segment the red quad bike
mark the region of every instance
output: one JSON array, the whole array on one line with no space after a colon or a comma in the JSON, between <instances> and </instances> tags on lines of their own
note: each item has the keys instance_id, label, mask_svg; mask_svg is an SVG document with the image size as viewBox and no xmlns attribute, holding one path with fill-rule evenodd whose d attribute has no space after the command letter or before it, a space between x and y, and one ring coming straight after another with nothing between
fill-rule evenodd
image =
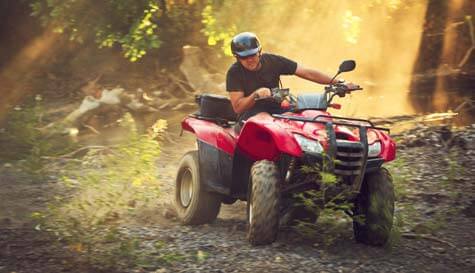
<instances>
[{"instance_id":1,"label":"red quad bike","mask_svg":"<svg viewBox=\"0 0 475 273\"><path fill-rule=\"evenodd\" d=\"M296 97L290 95L288 89L273 89L271 100L289 108L287 113L277 114L259 113L246 121L238 134L235 129L236 116L227 97L207 94L196 97L200 107L199 111L186 117L182 122L182 129L196 134L198 150L188 152L182 157L177 173L175 199L178 216L182 223L192 225L210 223L216 219L222 203L231 204L238 200L246 200L248 205L248 239L252 245L269 244L276 240L280 221L286 211L296 206L295 194L323 188L321 176L305 172L303 166L313 166L322 171L334 174L338 179L331 191L335 195L350 188L350 193L345 200L355 205L347 213L353 216L354 236L358 242L373 245L382 245L387 242L392 227L395 198L391 175L381 164L395 159L396 150L395 142L389 137L389 129L376 127L368 120L331 116L326 108L340 106L330 103L335 95L342 97L353 91L362 89L349 90L344 84L326 85L324 94L307 94ZM336 76L343 72L352 71L355 67L355 62L350 60L342 63Z\"/></svg>"}]
</instances>

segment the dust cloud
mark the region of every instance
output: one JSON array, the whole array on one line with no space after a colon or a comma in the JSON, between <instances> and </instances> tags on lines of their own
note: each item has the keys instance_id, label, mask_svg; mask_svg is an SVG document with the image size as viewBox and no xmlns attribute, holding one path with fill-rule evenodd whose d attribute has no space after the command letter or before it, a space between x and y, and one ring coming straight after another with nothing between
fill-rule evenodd
<instances>
[{"instance_id":1,"label":"dust cloud","mask_svg":"<svg viewBox=\"0 0 475 273\"><path fill-rule=\"evenodd\" d=\"M334 114L366 116L384 116L400 114L410 114L414 111L407 98L412 71L419 47L427 5L427 1L374 0L370 1L355 0L327 1L314 1L304 1L301 5L288 2L281 4L287 7L282 7L265 15L254 31L261 36L264 51L269 51L286 56L307 67L316 68L326 73L333 75L336 71L340 62L346 59L354 59L357 64L356 70L340 76L345 79L361 85L365 90L354 94L349 98L340 99L338 102L343 104L343 108ZM283 84L296 92L322 91L324 87L293 77L284 77Z\"/></svg>"}]
</instances>

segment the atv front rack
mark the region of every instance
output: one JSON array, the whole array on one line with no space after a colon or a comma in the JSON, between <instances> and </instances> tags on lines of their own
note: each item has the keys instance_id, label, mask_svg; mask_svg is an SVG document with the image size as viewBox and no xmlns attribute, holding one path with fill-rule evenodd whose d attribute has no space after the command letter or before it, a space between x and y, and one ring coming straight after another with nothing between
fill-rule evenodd
<instances>
[{"instance_id":1,"label":"atv front rack","mask_svg":"<svg viewBox=\"0 0 475 273\"><path fill-rule=\"evenodd\" d=\"M333 124L338 125L343 125L353 127L358 127L359 125L354 123L354 122L365 123L369 125L364 127L369 128L371 128L388 132L388 134L390 133L390 129L382 127L378 127L376 126L369 120L353 118L349 118L336 116L323 115L319 115L313 118L308 118L291 116L279 114L274 114L271 116L278 118L288 119L291 120L307 122L315 122L324 124L328 123L326 121L318 120L320 118L326 118L334 120L341 120L341 122L334 122L332 121Z\"/></svg>"},{"instance_id":2,"label":"atv front rack","mask_svg":"<svg viewBox=\"0 0 475 273\"><path fill-rule=\"evenodd\" d=\"M366 170L368 159L368 148L367 129L372 128L378 130L383 130L389 133L389 129L374 126L372 122L368 120L325 115L319 115L313 118L308 118L277 114L271 115L276 118L298 121L319 123L324 124L327 132L327 136L330 144L327 152L328 162L323 166L325 170L339 175L348 176L353 176L353 186L355 191L359 192ZM340 125L358 128L359 132L360 142L355 142L337 140L335 131L332 125ZM322 118L327 120L321 120Z\"/></svg>"}]
</instances>

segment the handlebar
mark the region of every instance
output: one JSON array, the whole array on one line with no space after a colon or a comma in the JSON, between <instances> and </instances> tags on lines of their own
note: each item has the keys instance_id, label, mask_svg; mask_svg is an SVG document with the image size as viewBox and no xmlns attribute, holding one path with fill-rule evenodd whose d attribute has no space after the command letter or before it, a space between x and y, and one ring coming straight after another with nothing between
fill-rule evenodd
<instances>
[{"instance_id":1,"label":"handlebar","mask_svg":"<svg viewBox=\"0 0 475 273\"><path fill-rule=\"evenodd\" d=\"M256 102L261 101L270 101L275 103L280 104L283 109L288 109L297 107L297 101L296 97L291 94L289 88L271 88L271 96L267 97L257 98L255 100ZM354 88L348 88L345 84L341 83L334 83L336 84L331 84L325 87L324 95L329 106L335 96L345 97L345 95L358 90L364 90L359 85L355 85Z\"/></svg>"},{"instance_id":2,"label":"handlebar","mask_svg":"<svg viewBox=\"0 0 475 273\"><path fill-rule=\"evenodd\" d=\"M291 96L290 91L288 88L272 88L270 89L271 93L271 96L267 97L256 98L255 101L270 101L268 100L274 101L280 103L289 96Z\"/></svg>"},{"instance_id":3,"label":"handlebar","mask_svg":"<svg viewBox=\"0 0 475 273\"><path fill-rule=\"evenodd\" d=\"M329 104L331 100L336 94L340 97L344 97L345 95L350 93L354 91L363 90L359 85L356 85L355 88L348 88L345 84L341 83L331 84L325 87L325 94L330 96L328 102ZM279 103L288 98L292 98L293 96L288 88L271 88L271 96L254 99L256 101L271 100Z\"/></svg>"}]
</instances>

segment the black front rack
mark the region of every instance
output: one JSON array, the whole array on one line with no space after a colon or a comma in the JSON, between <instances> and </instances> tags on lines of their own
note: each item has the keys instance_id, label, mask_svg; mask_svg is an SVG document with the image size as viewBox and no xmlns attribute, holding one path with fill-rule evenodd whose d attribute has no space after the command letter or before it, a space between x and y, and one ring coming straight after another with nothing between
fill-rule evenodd
<instances>
[{"instance_id":1,"label":"black front rack","mask_svg":"<svg viewBox=\"0 0 475 273\"><path fill-rule=\"evenodd\" d=\"M368 126L363 127L386 131L389 135L390 129L382 127L378 127L373 124L370 120L343 117L326 115L319 115L313 118L308 118L291 116L287 115L278 114L274 114L271 116L278 118L286 119L305 122L315 122L325 124L327 123L327 121L319 120L317 119L321 118L325 118L332 119L333 124L354 127L359 127L363 125L359 124L351 123L352 122L359 122L368 124ZM343 122L337 122L333 121L333 120L337 119L335 120L340 120Z\"/></svg>"},{"instance_id":2,"label":"black front rack","mask_svg":"<svg viewBox=\"0 0 475 273\"><path fill-rule=\"evenodd\" d=\"M355 175L352 183L355 191L359 192L365 174L368 155L368 148L367 129L370 128L387 131L389 134L389 129L374 126L372 122L368 120L325 115L319 115L313 118L298 117L280 114L273 114L272 117L297 121L320 123L325 125L329 142L329 147L327 154L331 160L326 166L327 170L335 173L336 174L345 174L346 171L341 171L335 168L335 160L338 154L338 145L335 131L332 125L340 125L359 128L360 143L362 147L361 168L359 171L353 172L351 174ZM322 118L328 119L330 120L318 120Z\"/></svg>"}]
</instances>

